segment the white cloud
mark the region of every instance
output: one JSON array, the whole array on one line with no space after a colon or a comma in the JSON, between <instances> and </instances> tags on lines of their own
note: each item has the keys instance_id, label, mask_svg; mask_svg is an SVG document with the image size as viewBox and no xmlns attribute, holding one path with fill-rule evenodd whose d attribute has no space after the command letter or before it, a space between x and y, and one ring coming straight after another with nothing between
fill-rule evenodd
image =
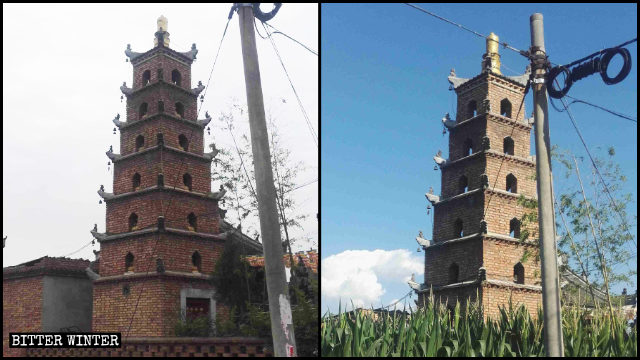
<instances>
[{"instance_id":1,"label":"white cloud","mask_svg":"<svg viewBox=\"0 0 640 360\"><path fill-rule=\"evenodd\" d=\"M333 304L340 300L351 308L351 301L357 306L379 306L381 297L386 291L383 284L403 284L410 278L412 273L419 274L423 271L422 259L412 256L411 252L405 249L395 250L350 250L322 259L322 274L321 278L322 294L324 306L328 306L333 310Z\"/></svg>"}]
</instances>

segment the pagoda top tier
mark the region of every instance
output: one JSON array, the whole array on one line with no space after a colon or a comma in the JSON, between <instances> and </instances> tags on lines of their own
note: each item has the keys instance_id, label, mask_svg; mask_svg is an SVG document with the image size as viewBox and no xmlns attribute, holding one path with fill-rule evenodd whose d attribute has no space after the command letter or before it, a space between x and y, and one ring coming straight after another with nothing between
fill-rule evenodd
<instances>
[{"instance_id":1,"label":"pagoda top tier","mask_svg":"<svg viewBox=\"0 0 640 360\"><path fill-rule=\"evenodd\" d=\"M178 52L169 48L170 40L170 35L168 31L168 19L162 15L157 20L157 30L154 35L154 47L148 51L144 53L132 52L130 44L128 44L125 53L133 65L140 62L149 57L160 49L167 50L172 53L177 55L191 64L196 59L196 55L198 51L196 48L196 43L192 44L191 50L187 52Z\"/></svg>"}]
</instances>

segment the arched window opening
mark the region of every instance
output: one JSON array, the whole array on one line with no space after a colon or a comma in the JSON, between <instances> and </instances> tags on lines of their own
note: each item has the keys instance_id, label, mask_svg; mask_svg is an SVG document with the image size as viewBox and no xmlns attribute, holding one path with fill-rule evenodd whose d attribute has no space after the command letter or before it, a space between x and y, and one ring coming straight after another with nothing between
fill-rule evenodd
<instances>
[{"instance_id":1,"label":"arched window opening","mask_svg":"<svg viewBox=\"0 0 640 360\"><path fill-rule=\"evenodd\" d=\"M512 193L517 193L517 181L516 177L512 174L508 174L506 178L506 191Z\"/></svg>"},{"instance_id":2,"label":"arched window opening","mask_svg":"<svg viewBox=\"0 0 640 360\"><path fill-rule=\"evenodd\" d=\"M512 112L512 108L511 104L508 99L507 100L506 98L502 100L500 104L500 113L501 115L506 117L511 118Z\"/></svg>"},{"instance_id":3,"label":"arched window opening","mask_svg":"<svg viewBox=\"0 0 640 360\"><path fill-rule=\"evenodd\" d=\"M463 146L463 157L471 155L473 150L472 145L472 140L469 138L468 138L464 141Z\"/></svg>"},{"instance_id":4,"label":"arched window opening","mask_svg":"<svg viewBox=\"0 0 640 360\"><path fill-rule=\"evenodd\" d=\"M521 224L519 220L516 218L514 218L510 220L510 227L509 234L511 237L518 238L520 237L520 228Z\"/></svg>"},{"instance_id":5,"label":"arched window opening","mask_svg":"<svg viewBox=\"0 0 640 360\"><path fill-rule=\"evenodd\" d=\"M459 186L458 193L463 194L461 193L466 193L468 190L468 181L467 177L463 175L460 179L459 182Z\"/></svg>"},{"instance_id":6,"label":"arched window opening","mask_svg":"<svg viewBox=\"0 0 640 360\"><path fill-rule=\"evenodd\" d=\"M164 102L162 101L158 101L158 112L160 113L164 112Z\"/></svg>"},{"instance_id":7,"label":"arched window opening","mask_svg":"<svg viewBox=\"0 0 640 360\"><path fill-rule=\"evenodd\" d=\"M190 174L186 173L183 176L183 181L184 185L188 188L189 191L192 191L192 178Z\"/></svg>"},{"instance_id":8,"label":"arched window opening","mask_svg":"<svg viewBox=\"0 0 640 360\"><path fill-rule=\"evenodd\" d=\"M144 147L144 136L140 135L136 137L136 143L135 148L136 152L140 150L140 149Z\"/></svg>"},{"instance_id":9,"label":"arched window opening","mask_svg":"<svg viewBox=\"0 0 640 360\"><path fill-rule=\"evenodd\" d=\"M188 229L191 231L197 231L197 219L194 213L190 213L187 218L188 222Z\"/></svg>"},{"instance_id":10,"label":"arched window opening","mask_svg":"<svg viewBox=\"0 0 640 360\"><path fill-rule=\"evenodd\" d=\"M137 214L133 213L132 213L129 218L129 231L132 231L137 230L138 226L138 218Z\"/></svg>"},{"instance_id":11,"label":"arched window opening","mask_svg":"<svg viewBox=\"0 0 640 360\"><path fill-rule=\"evenodd\" d=\"M509 136L504 138L503 145L504 153L508 155L514 155L514 140Z\"/></svg>"},{"instance_id":12,"label":"arched window opening","mask_svg":"<svg viewBox=\"0 0 640 360\"><path fill-rule=\"evenodd\" d=\"M185 135L181 134L180 136L179 134L179 145L184 151L188 151L188 140Z\"/></svg>"},{"instance_id":13,"label":"arched window opening","mask_svg":"<svg viewBox=\"0 0 640 360\"><path fill-rule=\"evenodd\" d=\"M132 179L133 191L135 191L139 190L141 182L141 176L139 173L135 173Z\"/></svg>"},{"instance_id":14,"label":"arched window opening","mask_svg":"<svg viewBox=\"0 0 640 360\"><path fill-rule=\"evenodd\" d=\"M157 74L158 80L163 80L163 69L157 69Z\"/></svg>"},{"instance_id":15,"label":"arched window opening","mask_svg":"<svg viewBox=\"0 0 640 360\"><path fill-rule=\"evenodd\" d=\"M145 102L141 104L139 108L139 119L141 119L145 116L146 116L148 109L148 104Z\"/></svg>"},{"instance_id":16,"label":"arched window opening","mask_svg":"<svg viewBox=\"0 0 640 360\"><path fill-rule=\"evenodd\" d=\"M125 272L133 272L134 266L133 268L134 262L134 255L130 252L129 251L125 257Z\"/></svg>"},{"instance_id":17,"label":"arched window opening","mask_svg":"<svg viewBox=\"0 0 640 360\"><path fill-rule=\"evenodd\" d=\"M475 117L477 114L477 104L475 100L473 100L469 102L467 106L467 112L469 117Z\"/></svg>"},{"instance_id":18,"label":"arched window opening","mask_svg":"<svg viewBox=\"0 0 640 360\"><path fill-rule=\"evenodd\" d=\"M463 232L463 222L462 220L458 218L455 222L454 225L454 237L458 238L459 237L463 237L464 233Z\"/></svg>"},{"instance_id":19,"label":"arched window opening","mask_svg":"<svg viewBox=\"0 0 640 360\"><path fill-rule=\"evenodd\" d=\"M181 85L181 76L180 72L176 69L174 69L171 74L171 82L176 85L179 86Z\"/></svg>"},{"instance_id":20,"label":"arched window opening","mask_svg":"<svg viewBox=\"0 0 640 360\"><path fill-rule=\"evenodd\" d=\"M198 251L195 251L192 256L192 263L193 267L192 270L194 271L201 272L201 256Z\"/></svg>"},{"instance_id":21,"label":"arched window opening","mask_svg":"<svg viewBox=\"0 0 640 360\"><path fill-rule=\"evenodd\" d=\"M455 263L454 263L449 267L448 278L448 283L450 284L457 283L459 278L459 266Z\"/></svg>"},{"instance_id":22,"label":"arched window opening","mask_svg":"<svg viewBox=\"0 0 640 360\"><path fill-rule=\"evenodd\" d=\"M149 84L150 82L151 74L150 70L147 70L143 72L142 81L143 86L145 86Z\"/></svg>"},{"instance_id":23,"label":"arched window opening","mask_svg":"<svg viewBox=\"0 0 640 360\"><path fill-rule=\"evenodd\" d=\"M524 269L523 265L519 262L514 266L514 283L520 284L524 284Z\"/></svg>"},{"instance_id":24,"label":"arched window opening","mask_svg":"<svg viewBox=\"0 0 640 360\"><path fill-rule=\"evenodd\" d=\"M175 110L179 117L184 118L184 106L182 103L178 102L176 103L175 104Z\"/></svg>"}]
</instances>

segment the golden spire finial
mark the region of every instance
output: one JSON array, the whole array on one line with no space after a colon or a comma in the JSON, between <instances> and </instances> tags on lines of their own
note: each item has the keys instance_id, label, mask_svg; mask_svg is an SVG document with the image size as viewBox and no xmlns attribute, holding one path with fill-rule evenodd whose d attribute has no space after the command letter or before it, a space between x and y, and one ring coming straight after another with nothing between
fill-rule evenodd
<instances>
[{"instance_id":1,"label":"golden spire finial","mask_svg":"<svg viewBox=\"0 0 640 360\"><path fill-rule=\"evenodd\" d=\"M163 46L165 47L169 47L169 42L168 23L168 19L162 15L157 19L157 31L155 35L154 44L155 47L159 46L158 45L158 38L162 38L163 40Z\"/></svg>"},{"instance_id":2,"label":"golden spire finial","mask_svg":"<svg viewBox=\"0 0 640 360\"><path fill-rule=\"evenodd\" d=\"M168 31L168 19L162 15L157 19L157 31Z\"/></svg>"},{"instance_id":3,"label":"golden spire finial","mask_svg":"<svg viewBox=\"0 0 640 360\"><path fill-rule=\"evenodd\" d=\"M483 71L488 70L497 74L501 75L500 68L499 42L499 37L495 34L492 31L486 39L486 52L483 56L483 61L482 63L483 67Z\"/></svg>"}]
</instances>

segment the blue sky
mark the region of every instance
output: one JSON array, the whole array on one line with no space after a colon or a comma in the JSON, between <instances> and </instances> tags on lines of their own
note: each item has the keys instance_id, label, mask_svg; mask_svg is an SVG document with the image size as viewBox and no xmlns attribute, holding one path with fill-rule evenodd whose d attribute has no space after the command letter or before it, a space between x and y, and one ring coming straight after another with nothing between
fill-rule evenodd
<instances>
[{"instance_id":1,"label":"blue sky","mask_svg":"<svg viewBox=\"0 0 640 360\"><path fill-rule=\"evenodd\" d=\"M344 298L357 298L364 305L386 305L410 292L405 280L415 271L417 281L422 282L423 253L417 253L415 237L420 229L431 237L431 216L427 216L424 194L431 185L439 193L441 172L433 170L433 155L441 148L446 156L448 136L443 136L440 120L445 112L455 113L455 94L448 90L447 76L453 67L459 77L472 77L480 73L482 55L485 51L484 39L407 6L399 4L323 4L321 10L321 155L322 269L323 309L337 310L337 293ZM530 45L529 16L537 11L543 14L547 54L554 63L566 64L606 47L614 46L637 36L637 4L487 4L424 4L419 6L483 34L495 33L515 48L526 50ZM575 104L570 107L589 148L615 146L616 158L628 179L624 191L632 193L633 200L628 209L629 214L637 215L637 124L582 104ZM568 95L635 117L637 113L637 42L628 46L633 58L632 71L623 82L608 87L597 74L574 83ZM586 153L566 114L557 112L550 106L550 133L552 143L586 157ZM510 69L522 73L528 62L523 56L500 47L503 75L516 75ZM555 194L562 193L563 185L561 174L555 171ZM530 93L525 102L526 116L530 116L533 107ZM635 284L614 286L615 294L627 287L633 292ZM622 62L618 59L610 66L618 70ZM635 269L638 262L634 260L627 265ZM636 236L637 227L630 229Z\"/></svg>"}]
</instances>

